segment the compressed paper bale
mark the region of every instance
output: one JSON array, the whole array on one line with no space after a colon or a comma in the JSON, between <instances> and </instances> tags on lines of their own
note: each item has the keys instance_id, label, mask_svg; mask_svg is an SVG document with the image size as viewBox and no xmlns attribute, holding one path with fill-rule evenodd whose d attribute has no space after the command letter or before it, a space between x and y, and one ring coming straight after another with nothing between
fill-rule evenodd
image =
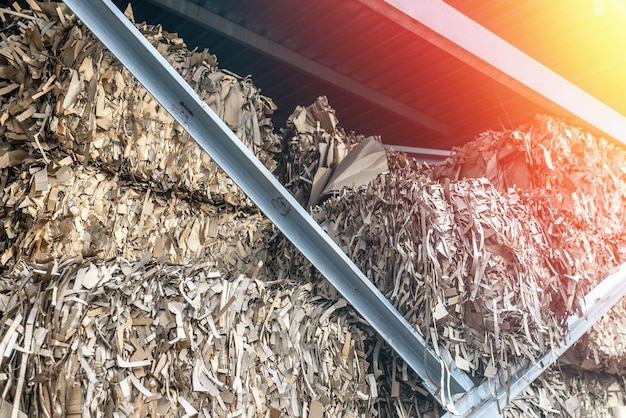
<instances>
[{"instance_id":1,"label":"compressed paper bale","mask_svg":"<svg viewBox=\"0 0 626 418\"><path fill-rule=\"evenodd\" d=\"M513 358L521 356L535 358L560 340L563 330L560 324L567 313L561 292L559 277L555 275L544 256L547 246L540 223L529 214L524 205L511 203L485 180L465 180L444 185L406 171L383 175L366 187L347 191L317 207L314 213L315 218L326 225L331 236L404 316L430 340L432 327L438 331L440 342L447 346L453 357L468 363L468 371L480 374L494 358L498 366L506 367Z\"/></svg>"},{"instance_id":2,"label":"compressed paper bale","mask_svg":"<svg viewBox=\"0 0 626 418\"><path fill-rule=\"evenodd\" d=\"M182 416L194 410L206 416L224 416L230 412L252 416L302 416L316 404L325 414L340 417L353 417L377 411L366 376L368 364L365 359L364 341L372 332L351 314L343 300L333 301L312 295L312 285L254 280L244 276L224 277L209 263L185 265L156 264L147 257L135 263L116 258L103 263L21 264L11 274L0 277L0 299L10 315L0 322L1 335L8 335L13 344L2 359L2 366L15 369L22 362L27 381L37 383L22 394L19 409L30 416L65 416L76 410L93 417L108 416L112 413L124 416ZM25 318L30 318L34 336L25 351L11 348L25 345ZM1 375L5 385L16 384L13 373ZM14 402L10 391L5 401Z\"/></svg>"},{"instance_id":3,"label":"compressed paper bale","mask_svg":"<svg viewBox=\"0 0 626 418\"><path fill-rule=\"evenodd\" d=\"M199 259L216 262L221 271L257 276L262 270L267 250L265 240L275 232L272 223L257 211L228 211L183 197L152 190L143 185L125 181L109 173L78 166L74 168L64 165L44 167L49 186L46 190L38 190L30 175L5 189L4 204L0 212L0 220L5 226L2 265L13 265L23 257L34 260L56 259L61 262L76 257L96 256L103 259L120 256L136 261L149 251L158 260L171 263L184 263Z\"/></svg>"},{"instance_id":4,"label":"compressed paper bale","mask_svg":"<svg viewBox=\"0 0 626 418\"><path fill-rule=\"evenodd\" d=\"M45 8L50 14L25 10L22 15L35 15L34 20L13 15L6 15L0 50L19 52L7 55L7 68L15 69L15 73L0 80L0 112L2 116L0 132L4 134L0 144L8 152L27 152L31 155L41 155L47 161L49 150L60 147L77 161L88 162L153 183L163 190L177 189L212 202L225 202L236 205L252 205L238 188L163 109L101 43L79 22L64 7L58 10ZM143 24L138 27L175 68L230 127L271 171L278 165L273 158L280 150L280 138L274 131L269 116L276 107L269 98L263 97L250 80L218 68L216 58L207 52L190 52L175 34L164 33L160 28ZM61 57L57 61L49 57Z\"/></svg>"},{"instance_id":5,"label":"compressed paper bale","mask_svg":"<svg viewBox=\"0 0 626 418\"><path fill-rule=\"evenodd\" d=\"M527 203L532 209L533 199L544 203L541 208L544 212L536 211L536 216L543 221L550 234L550 243L553 251L561 251L564 261L555 267L563 274L574 275L573 270L579 272L577 297L582 297L615 266L623 259L626 246L626 235L623 230L626 215L622 209L626 196L626 149L604 138L598 138L581 128L567 124L556 118L539 115L531 124L509 131L484 133L474 141L454 151L448 160L433 167L432 177L438 179L446 178L455 179L466 177L486 177L495 187L504 192L513 186L528 193ZM576 262L576 269L570 266Z\"/></svg>"},{"instance_id":6,"label":"compressed paper bale","mask_svg":"<svg viewBox=\"0 0 626 418\"><path fill-rule=\"evenodd\" d=\"M576 308L575 303L586 294L616 266L626 260L626 234L623 227L626 217L623 207L626 200L626 151L621 145L603 138L597 138L585 130L548 116L538 116L532 123L514 130L497 133L489 132L482 134L474 141L454 151L448 160L433 167L430 173L433 178L487 177L498 190L505 191L512 187L522 188L525 204L544 225L549 246L547 254L551 261L551 266L563 278L561 288L570 294L567 298L567 309ZM570 353L569 363L591 369L620 370L625 361L623 322L626 304L620 301L614 309L593 327L584 343L580 342Z\"/></svg>"},{"instance_id":7,"label":"compressed paper bale","mask_svg":"<svg viewBox=\"0 0 626 418\"><path fill-rule=\"evenodd\" d=\"M17 71L30 70L30 75L11 75L28 81L19 90L15 80L1 80L0 110L2 117L0 144L2 180L0 217L4 226L0 234L0 269L10 268L22 257L38 259L97 255L101 259L122 255L134 261L150 250L157 259L174 263L204 257L219 262L223 270L257 275L263 271L263 229L273 228L236 186L97 40L62 7L58 10L42 6L45 12L22 11L20 16L7 14L0 49L20 51L8 58L8 65ZM280 144L267 116L275 109L271 100L260 95L249 79L218 69L215 57L206 52L190 52L176 35L164 33L161 28L141 25L143 32L222 117L227 106L229 122L240 137L271 168ZM231 98L242 105L238 126L232 124L238 107L230 105ZM56 62L50 56L61 56Z\"/></svg>"}]
</instances>

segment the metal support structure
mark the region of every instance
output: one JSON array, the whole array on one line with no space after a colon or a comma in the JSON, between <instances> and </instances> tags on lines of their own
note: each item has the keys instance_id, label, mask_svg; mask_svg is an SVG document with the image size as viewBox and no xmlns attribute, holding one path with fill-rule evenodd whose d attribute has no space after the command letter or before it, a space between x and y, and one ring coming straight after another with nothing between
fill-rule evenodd
<instances>
[{"instance_id":1,"label":"metal support structure","mask_svg":"<svg viewBox=\"0 0 626 418\"><path fill-rule=\"evenodd\" d=\"M355 95L361 99L394 113L421 126L450 138L455 135L453 128L441 121L372 88L322 64L282 45L258 34L242 26L238 25L187 0L149 0L152 3L183 16L189 20L219 33L264 54L268 55L299 70L323 80Z\"/></svg>"},{"instance_id":2,"label":"metal support structure","mask_svg":"<svg viewBox=\"0 0 626 418\"><path fill-rule=\"evenodd\" d=\"M412 156L417 160L428 164L432 164L443 161L451 155L451 152L447 150L436 149L416 147L407 146L391 145L385 145L385 147L393 150L403 152Z\"/></svg>"},{"instance_id":3,"label":"metal support structure","mask_svg":"<svg viewBox=\"0 0 626 418\"><path fill-rule=\"evenodd\" d=\"M553 113L569 117L573 116L577 121L593 131L602 133L626 144L626 117L527 55L443 1L439 0L358 0L375 11L497 81L507 87Z\"/></svg>"},{"instance_id":4,"label":"metal support structure","mask_svg":"<svg viewBox=\"0 0 626 418\"><path fill-rule=\"evenodd\" d=\"M444 364L431 349L427 347L424 340L285 189L219 118L199 97L183 79L109 0L65 0L66 4L156 99L168 111L211 157L240 187L266 215L362 316L423 380L426 387L438 400L448 402L440 392L464 393L474 385L471 379L452 365Z\"/></svg>"},{"instance_id":5,"label":"metal support structure","mask_svg":"<svg viewBox=\"0 0 626 418\"><path fill-rule=\"evenodd\" d=\"M496 378L493 382L485 382L470 391L455 402L455 406L460 415L464 417L483 418L497 417L501 415L500 408L506 404L507 396L511 399L516 397L547 369L577 341L606 313L626 294L626 264L622 264L617 271L611 274L586 295L581 303L582 311L582 316L572 315L568 321L568 329L563 346L549 351L543 356L532 363L526 360L522 362L512 371L510 377L503 373L499 376L503 381L509 380L509 387L501 386L495 382L501 379ZM444 418L451 418L451 414L446 414ZM496 398L492 394L496 392Z\"/></svg>"},{"instance_id":6,"label":"metal support structure","mask_svg":"<svg viewBox=\"0 0 626 418\"><path fill-rule=\"evenodd\" d=\"M449 409L463 416L488 417L500 415L498 404L502 405L507 395L507 387L498 387L494 398L488 382L476 387L468 376L450 364L442 362L421 337L284 188L187 84L109 0L64 0L69 7L114 54L155 98L189 133L213 159L241 188L268 217L329 281L359 313L389 344L419 376L428 390L443 404L448 404L449 400L441 389L448 385L450 394L462 394ZM626 293L626 263L615 273L610 275L586 296L583 303L583 317L571 317L565 345L548 353L528 367L529 362L521 363L513 372L509 396L514 397L520 393L574 343ZM428 3L436 0L423 0Z\"/></svg>"}]
</instances>

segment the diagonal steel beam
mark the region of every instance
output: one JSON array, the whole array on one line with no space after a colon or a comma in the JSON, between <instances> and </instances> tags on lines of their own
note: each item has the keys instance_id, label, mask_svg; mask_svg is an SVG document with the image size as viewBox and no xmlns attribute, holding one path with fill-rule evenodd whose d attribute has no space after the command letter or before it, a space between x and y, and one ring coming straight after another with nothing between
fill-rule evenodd
<instances>
[{"instance_id":1,"label":"diagonal steel beam","mask_svg":"<svg viewBox=\"0 0 626 418\"><path fill-rule=\"evenodd\" d=\"M505 381L510 378L509 387L497 385L497 383L484 382L464 395L456 402L455 407L462 417L487 418L502 416L500 408L506 404L507 396L510 400L516 397L547 369L552 365L574 344L606 313L626 294L626 264L622 264L617 271L608 276L585 296L581 304L582 310L582 316L573 315L568 320L568 329L564 343L561 347L551 350L532 364L527 360L522 362L512 371L511 376L507 376L502 372L495 381ZM450 418L450 414L446 414L445 418Z\"/></svg>"},{"instance_id":2,"label":"diagonal steel beam","mask_svg":"<svg viewBox=\"0 0 626 418\"><path fill-rule=\"evenodd\" d=\"M476 69L550 112L567 117L573 117L592 131L606 135L626 144L626 117L586 92L502 39L448 4L441 0L357 0L375 11Z\"/></svg>"},{"instance_id":3,"label":"diagonal steel beam","mask_svg":"<svg viewBox=\"0 0 626 418\"><path fill-rule=\"evenodd\" d=\"M264 213L311 262L359 313L407 363L424 382L427 389L441 402L449 400L439 392L464 393L474 385L471 379L461 371L440 361L436 354L426 345L424 340L285 189L179 75L109 0L63 0L68 6L154 97L187 131L223 170L227 173Z\"/></svg>"}]
</instances>

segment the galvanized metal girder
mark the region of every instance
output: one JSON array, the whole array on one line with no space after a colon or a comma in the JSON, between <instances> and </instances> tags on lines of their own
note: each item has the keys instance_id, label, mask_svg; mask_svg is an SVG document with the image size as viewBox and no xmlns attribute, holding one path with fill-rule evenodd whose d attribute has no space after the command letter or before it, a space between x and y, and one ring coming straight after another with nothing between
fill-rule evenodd
<instances>
[{"instance_id":1,"label":"galvanized metal girder","mask_svg":"<svg viewBox=\"0 0 626 418\"><path fill-rule=\"evenodd\" d=\"M228 174L265 214L329 281L357 311L384 339L422 379L427 389L441 402L449 403L449 394L464 393L474 385L471 379L452 364L445 363L427 346L422 338L297 202L181 77L109 0L63 0L78 17L84 23L156 99L187 131L223 170Z\"/></svg>"},{"instance_id":2,"label":"galvanized metal girder","mask_svg":"<svg viewBox=\"0 0 626 418\"><path fill-rule=\"evenodd\" d=\"M412 156L417 160L429 164L434 164L443 161L451 155L451 151L438 149L425 148L409 146L389 145L385 145L385 147L397 151L403 152Z\"/></svg>"},{"instance_id":3,"label":"galvanized metal girder","mask_svg":"<svg viewBox=\"0 0 626 418\"><path fill-rule=\"evenodd\" d=\"M549 112L566 117L572 117L591 130L611 137L626 144L626 117L578 87L485 28L442 0L357 0L391 20L514 91L541 106Z\"/></svg>"}]
</instances>

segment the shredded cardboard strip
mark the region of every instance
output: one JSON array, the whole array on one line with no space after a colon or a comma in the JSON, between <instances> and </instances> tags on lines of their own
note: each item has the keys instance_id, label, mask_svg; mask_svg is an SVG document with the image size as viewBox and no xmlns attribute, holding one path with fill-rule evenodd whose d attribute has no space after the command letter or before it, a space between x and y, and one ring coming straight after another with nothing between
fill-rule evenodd
<instances>
[{"instance_id":1,"label":"shredded cardboard strip","mask_svg":"<svg viewBox=\"0 0 626 418\"><path fill-rule=\"evenodd\" d=\"M444 413L411 370L374 334L243 194L101 44L59 3L29 2L31 10L16 8L4 13L0 51L0 285L0 415L27 416L339 416L439 416ZM533 359L560 343L566 317L579 310L578 300L626 256L623 203L626 196L625 150L551 117L540 117L527 126L501 133L487 132L435 167L422 166L403 154L389 151L374 181L328 195L325 188L336 167L357 171L362 160L349 154L371 139L344 132L325 97L306 107L298 107L280 134L275 132L269 117L276 106L247 79L219 68L213 54L188 51L180 37L142 23L139 29L254 153L281 180L420 333L478 381L492 378L522 357ZM608 314L560 363L568 369L552 369L504 409L505 416L619 416L625 390L620 375L624 366L624 302Z\"/></svg>"}]
</instances>

